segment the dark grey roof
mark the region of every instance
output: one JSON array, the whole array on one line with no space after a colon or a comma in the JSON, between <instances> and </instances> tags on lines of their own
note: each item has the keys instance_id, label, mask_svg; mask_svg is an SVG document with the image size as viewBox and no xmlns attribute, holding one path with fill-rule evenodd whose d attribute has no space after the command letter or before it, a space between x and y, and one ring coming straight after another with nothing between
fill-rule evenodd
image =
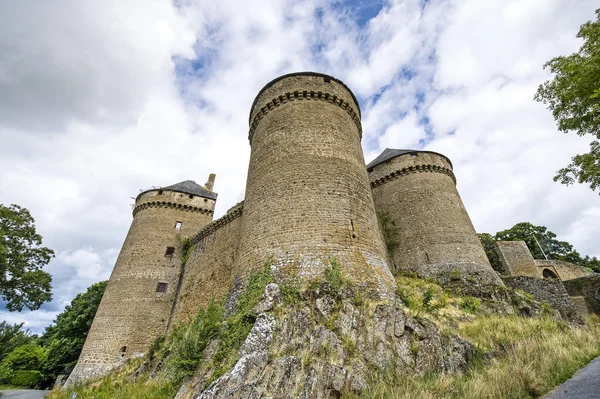
<instances>
[{"instance_id":1,"label":"dark grey roof","mask_svg":"<svg viewBox=\"0 0 600 399\"><path fill-rule=\"evenodd\" d=\"M328 78L338 83L348 90L352 97L356 105L359 118L361 117L361 112L359 103L353 92L352 92L344 82L332 76L325 74L316 72L307 71L303 72L298 72L286 74L278 77L274 79L265 85L259 92L256 96L254 100L250 109L249 122L251 125L251 116L258 99L263 92L277 82L285 78L304 75L305 76L315 76L319 77Z\"/></svg>"},{"instance_id":2,"label":"dark grey roof","mask_svg":"<svg viewBox=\"0 0 600 399\"><path fill-rule=\"evenodd\" d=\"M216 200L217 198L217 194L213 192L208 190L204 187L191 180L187 180L169 186L151 189L143 191L140 195L146 192L151 191L159 190L172 191L195 195L205 198Z\"/></svg>"},{"instance_id":3,"label":"dark grey roof","mask_svg":"<svg viewBox=\"0 0 600 399\"><path fill-rule=\"evenodd\" d=\"M452 164L449 158L442 154L436 152L420 150L404 149L394 149L386 148L382 153L367 165L367 169L370 169L395 157L407 154L416 153L430 153L442 156L449 162L452 168Z\"/></svg>"}]
</instances>

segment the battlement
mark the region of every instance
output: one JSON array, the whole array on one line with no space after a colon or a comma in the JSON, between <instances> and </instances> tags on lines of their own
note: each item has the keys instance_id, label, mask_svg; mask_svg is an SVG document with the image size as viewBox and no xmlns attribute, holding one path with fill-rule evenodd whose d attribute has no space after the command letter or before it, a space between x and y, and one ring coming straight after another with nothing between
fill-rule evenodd
<instances>
[{"instance_id":1,"label":"battlement","mask_svg":"<svg viewBox=\"0 0 600 399\"><path fill-rule=\"evenodd\" d=\"M251 110L249 122L250 126L248 138L250 142L260 122L270 112L276 108L295 101L308 100L323 101L343 109L350 117L358 129L359 137L362 138L362 126L360 120L360 110L359 105L354 95L343 82L330 76L311 72L302 72L283 76L268 83L259 93L255 99Z\"/></svg>"},{"instance_id":2,"label":"battlement","mask_svg":"<svg viewBox=\"0 0 600 399\"><path fill-rule=\"evenodd\" d=\"M442 167L437 165L418 165L414 166L411 166L400 169L387 174L382 177L372 180L370 184L372 188L374 188L380 185L407 174L422 172L441 173L447 175L452 178L452 179L456 185L456 178L452 170L447 168Z\"/></svg>"},{"instance_id":3,"label":"battlement","mask_svg":"<svg viewBox=\"0 0 600 399\"><path fill-rule=\"evenodd\" d=\"M236 219L243 215L243 206L244 202L242 201L233 207L223 216L207 225L191 238L190 241L192 244L196 244L204 238L210 235L222 227L226 225Z\"/></svg>"},{"instance_id":4,"label":"battlement","mask_svg":"<svg viewBox=\"0 0 600 399\"><path fill-rule=\"evenodd\" d=\"M106 372L126 358L144 353L155 338L164 333L175 323L192 318L213 300L223 298L232 287L241 287L252 271L269 264L278 280L292 279L301 286L323 277L335 256L341 274L358 285L368 297L393 300L396 284L392 272L398 270L412 271L423 277L436 277L442 285L459 284L474 291L502 285L489 263L458 193L452 163L444 155L430 151L387 149L366 167L361 145L362 131L360 106L352 91L340 80L320 73L300 72L279 77L266 84L254 98L249 117L250 159L244 200L231 208L219 219L212 221L217 195L213 190L215 176L211 173L203 187L190 179L170 186L149 189L138 194L133 211L133 221L70 382ZM390 224L385 232L395 243L385 243L378 222L378 213L388 215ZM462 280L456 283L457 271Z\"/></svg>"}]
</instances>

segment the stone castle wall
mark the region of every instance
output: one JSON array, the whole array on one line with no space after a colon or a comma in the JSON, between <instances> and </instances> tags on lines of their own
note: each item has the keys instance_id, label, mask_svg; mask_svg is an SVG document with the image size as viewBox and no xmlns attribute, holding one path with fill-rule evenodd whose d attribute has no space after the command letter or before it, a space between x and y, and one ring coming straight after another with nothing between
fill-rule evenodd
<instances>
[{"instance_id":1,"label":"stone castle wall","mask_svg":"<svg viewBox=\"0 0 600 399\"><path fill-rule=\"evenodd\" d=\"M395 245L389 246L395 270L414 272L421 277L436 276L444 286L452 280L462 280L464 276L470 279L475 279L482 285L501 286L502 282L491 267L471 221L456 188L456 182L451 165L447 158L439 154L429 152L415 151L391 158L368 169L376 210L388 218L388 227Z\"/></svg>"},{"instance_id":2,"label":"stone castle wall","mask_svg":"<svg viewBox=\"0 0 600 399\"><path fill-rule=\"evenodd\" d=\"M528 276L541 278L542 274L539 270L525 242L523 241L498 241L496 244L496 251L504 269L508 275L515 276Z\"/></svg>"},{"instance_id":3,"label":"stone castle wall","mask_svg":"<svg viewBox=\"0 0 600 399\"><path fill-rule=\"evenodd\" d=\"M589 310L600 316L600 275L592 275L564 281L563 283L568 293L572 296L583 297L587 303Z\"/></svg>"},{"instance_id":4,"label":"stone castle wall","mask_svg":"<svg viewBox=\"0 0 600 399\"><path fill-rule=\"evenodd\" d=\"M221 300L231 287L234 277L231 273L238 250L240 238L241 219L243 210L243 204L238 204L225 215L204 228L199 233L192 237L192 246L189 258L184 266L181 287L177 300L173 317L173 322L183 322L197 315L199 309L206 308L213 299L217 301Z\"/></svg>"},{"instance_id":5,"label":"stone castle wall","mask_svg":"<svg viewBox=\"0 0 600 399\"><path fill-rule=\"evenodd\" d=\"M320 74L302 73L282 77L268 84L258 95L250 115L250 134L251 152L244 207L239 255L233 273L242 276L270 261L282 275L296 277L303 281L322 274L331 256L335 256L347 276L387 294L392 294L394 281L386 263L386 251L379 232L361 145L361 129L358 106L352 94L342 82Z\"/></svg>"},{"instance_id":6,"label":"stone castle wall","mask_svg":"<svg viewBox=\"0 0 600 399\"><path fill-rule=\"evenodd\" d=\"M77 364L69 379L69 383L98 374L102 374L119 364L122 359L144 353L152 341L161 334L165 333L176 293L180 270L180 238L193 234L212 220L215 201L178 192L153 190L142 194L137 199L133 212L134 218L116 263ZM158 292L158 283L166 284L166 292ZM166 255L167 246L176 250L172 255ZM181 222L181 229L176 231L176 222Z\"/></svg>"},{"instance_id":7,"label":"stone castle wall","mask_svg":"<svg viewBox=\"0 0 600 399\"><path fill-rule=\"evenodd\" d=\"M542 302L546 302L559 311L562 317L566 320L577 323L583 323L580 315L561 281L557 279L542 279L534 277L524 276L516 276L514 277L507 277L503 279L506 285L514 289L519 289L524 291L533 295L536 300Z\"/></svg>"},{"instance_id":8,"label":"stone castle wall","mask_svg":"<svg viewBox=\"0 0 600 399\"><path fill-rule=\"evenodd\" d=\"M582 277L590 276L594 274L590 269L569 262L558 260L534 260L535 263L539 270L539 276L541 277L543 273L543 268L550 268L556 273L559 278L563 281L574 279Z\"/></svg>"}]
</instances>

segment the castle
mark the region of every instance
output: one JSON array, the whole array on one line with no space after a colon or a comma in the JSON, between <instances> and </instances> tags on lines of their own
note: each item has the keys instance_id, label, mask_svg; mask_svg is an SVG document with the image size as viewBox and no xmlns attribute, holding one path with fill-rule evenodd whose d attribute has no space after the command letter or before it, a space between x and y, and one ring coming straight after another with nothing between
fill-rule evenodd
<instances>
[{"instance_id":1,"label":"castle","mask_svg":"<svg viewBox=\"0 0 600 399\"><path fill-rule=\"evenodd\" d=\"M484 291L505 286L498 274L492 269L457 190L452 164L446 156L431 151L387 149L366 166L361 146L362 128L358 101L345 84L336 78L318 73L304 72L282 76L268 83L257 95L251 108L249 121L250 161L244 201L231 208L222 218L212 221L217 194L213 191L215 176L211 175L204 187L190 180L169 186L142 191L136 198L131 225L77 364L68 381L78 381L106 373L127 358L145 353L153 341L175 323L194 316L214 298L222 298L233 287L243 285L250 272L267 264L280 279L292 279L302 284L320 276L334 258L344 274L370 294L392 299L395 288L394 272L403 271L422 277L435 277L442 285L451 286L456 280L477 282L462 285L466 291Z\"/></svg>"}]
</instances>

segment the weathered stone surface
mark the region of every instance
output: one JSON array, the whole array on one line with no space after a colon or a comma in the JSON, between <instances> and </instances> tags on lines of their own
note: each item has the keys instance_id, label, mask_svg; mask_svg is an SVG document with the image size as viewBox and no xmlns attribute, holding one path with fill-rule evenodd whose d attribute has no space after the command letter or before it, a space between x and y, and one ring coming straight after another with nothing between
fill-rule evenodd
<instances>
[{"instance_id":1,"label":"weathered stone surface","mask_svg":"<svg viewBox=\"0 0 600 399\"><path fill-rule=\"evenodd\" d=\"M327 289L315 289L308 297L307 304L301 309L287 309L282 305L259 315L251 332L239 352L240 358L233 369L214 382L202 392L196 392L195 398L209 399L238 397L251 398L324 398L341 397L342 392L348 391L360 394L366 387L367 370L379 369L383 372L394 365L400 373L422 374L428 371L447 372L465 371L475 351L472 345L456 336L443 335L436 326L426 319L411 317L399 303L381 303L374 306L358 307L351 305L350 298L330 296ZM333 299L337 314L332 315L335 319L329 328L325 325L322 312L316 304L328 302ZM271 295L264 293L263 302L268 302ZM271 285L267 290L272 293L278 291Z\"/></svg>"},{"instance_id":2,"label":"weathered stone surface","mask_svg":"<svg viewBox=\"0 0 600 399\"><path fill-rule=\"evenodd\" d=\"M585 298L589 310L600 316L600 275L594 275L565 281L563 283L570 296L580 296Z\"/></svg>"},{"instance_id":3,"label":"weathered stone surface","mask_svg":"<svg viewBox=\"0 0 600 399\"><path fill-rule=\"evenodd\" d=\"M141 193L135 201L134 218L120 253L76 366L71 374L67 384L105 374L127 358L143 355L154 339L166 331L177 290L181 271L181 242L183 238L191 236L212 220L215 200L181 192L156 189ZM159 292L158 283L164 284L165 292ZM175 251L167 256L167 247L173 247Z\"/></svg>"},{"instance_id":4,"label":"weathered stone surface","mask_svg":"<svg viewBox=\"0 0 600 399\"><path fill-rule=\"evenodd\" d=\"M582 324L583 322L561 281L557 279L542 279L533 277L521 276L516 277L508 277L504 279L505 283L514 289L519 289L531 294L537 301L546 302L559 311L563 319L570 322Z\"/></svg>"},{"instance_id":5,"label":"weathered stone surface","mask_svg":"<svg viewBox=\"0 0 600 399\"><path fill-rule=\"evenodd\" d=\"M369 168L369 175L376 211L388 216L387 234L393 241L390 250L394 270L415 273L421 277L436 277L444 287L452 281L456 286L458 281L449 279L452 275L461 274L471 275L479 285L496 287L502 286L502 282L491 267L467 212L456 188L456 183L450 161L443 155L426 151L408 151ZM460 286L465 290L476 287L469 281L463 281Z\"/></svg>"}]
</instances>

